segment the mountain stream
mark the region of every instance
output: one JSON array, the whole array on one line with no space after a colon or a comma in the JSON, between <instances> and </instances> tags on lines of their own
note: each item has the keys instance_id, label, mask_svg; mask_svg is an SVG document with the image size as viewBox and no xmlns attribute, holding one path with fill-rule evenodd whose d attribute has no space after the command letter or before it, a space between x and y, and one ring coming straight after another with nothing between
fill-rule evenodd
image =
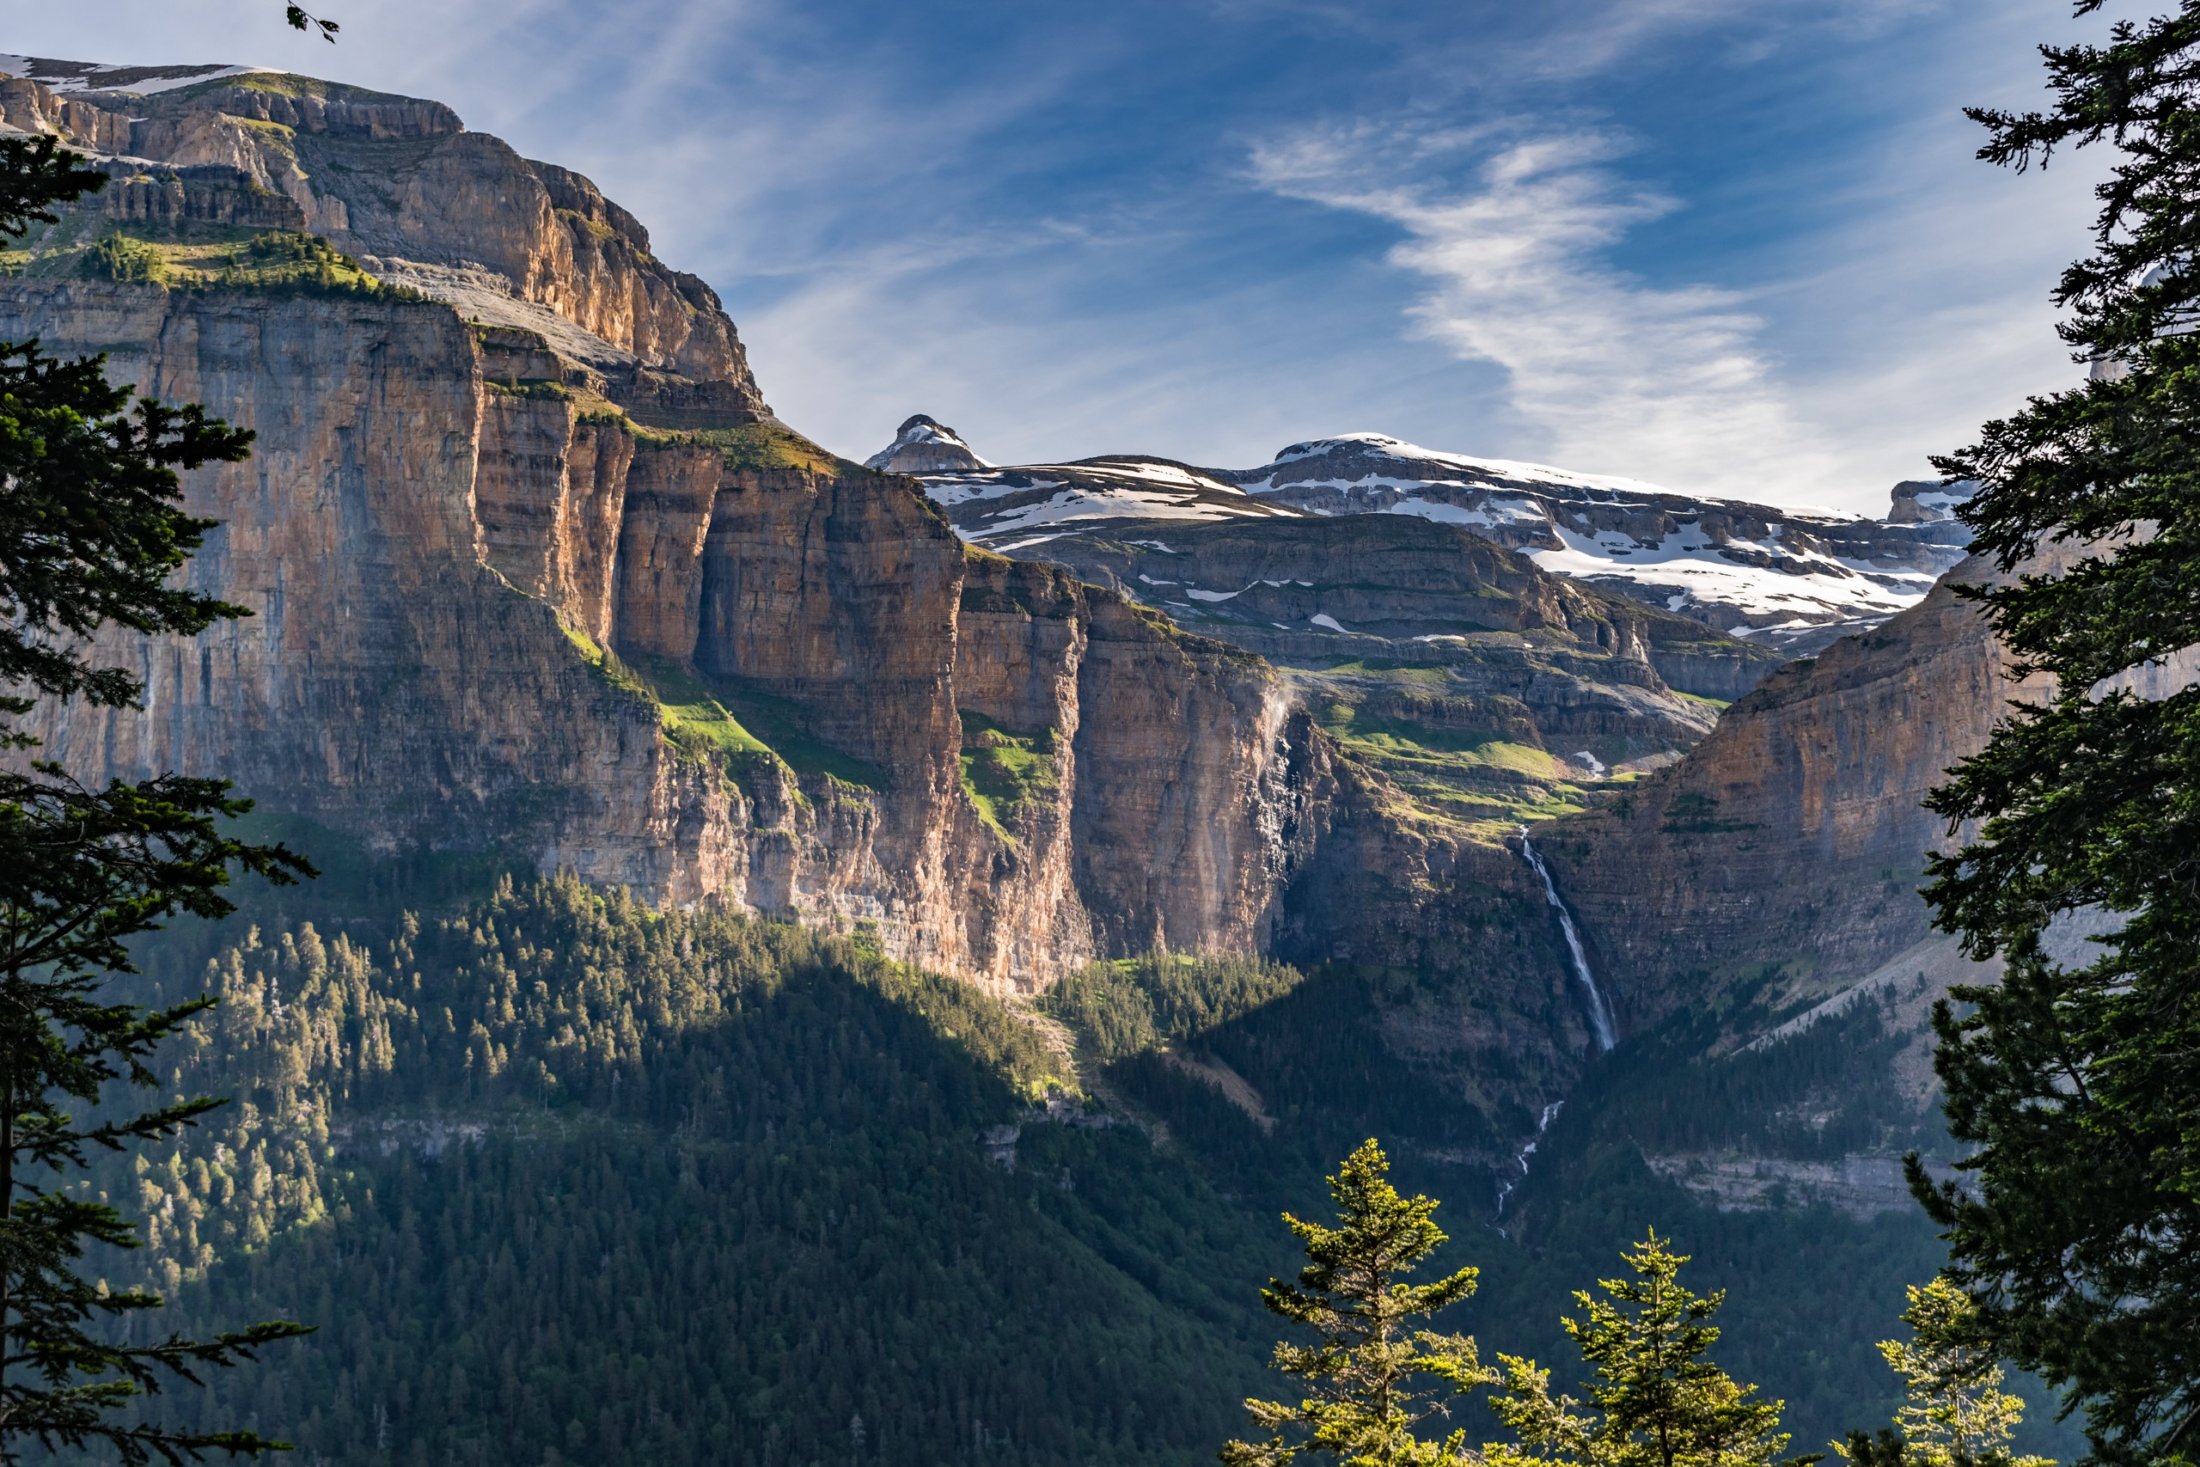
<instances>
[{"instance_id":1,"label":"mountain stream","mask_svg":"<svg viewBox=\"0 0 2200 1467\"><path fill-rule=\"evenodd\" d=\"M1503 1181L1498 1192L1495 1217L1501 1223L1509 1197L1529 1172L1530 1159L1537 1150L1538 1141L1558 1115L1564 1104L1563 1100L1549 1102L1542 1110L1536 1132L1536 1138L1527 1142L1515 1158L1519 1175ZM1498 1232L1505 1233L1503 1227L1499 1225Z\"/></svg>"}]
</instances>

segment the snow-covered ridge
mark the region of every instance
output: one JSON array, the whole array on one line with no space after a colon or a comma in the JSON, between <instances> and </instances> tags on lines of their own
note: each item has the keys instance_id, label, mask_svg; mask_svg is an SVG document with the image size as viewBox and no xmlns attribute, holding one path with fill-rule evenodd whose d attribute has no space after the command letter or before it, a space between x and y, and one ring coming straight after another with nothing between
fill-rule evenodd
<instances>
[{"instance_id":1,"label":"snow-covered ridge","mask_svg":"<svg viewBox=\"0 0 2200 1467\"><path fill-rule=\"evenodd\" d=\"M964 440L951 429L926 415L918 414L904 420L891 444L865 461L866 466L884 472L919 474L965 471L990 467L987 461L977 455Z\"/></svg>"},{"instance_id":2,"label":"snow-covered ridge","mask_svg":"<svg viewBox=\"0 0 2200 1467\"><path fill-rule=\"evenodd\" d=\"M1368 451L1418 464L1447 466L1461 471L1453 482L1466 486L1493 486L1526 482L1660 497L1677 496L1677 492L1649 482L1621 476L1584 473L1537 463L1470 456L1427 448L1377 432L1351 432L1289 445L1275 456L1270 468L1280 469L1303 460L1329 456L1340 450ZM1831 520L1848 518L1830 510L1804 509L1793 513ZM1710 503L1728 502L1708 496L1685 496ZM1259 487L1270 487L1276 476L1272 474ZM1422 478L1415 482L1446 482Z\"/></svg>"},{"instance_id":3,"label":"snow-covered ridge","mask_svg":"<svg viewBox=\"0 0 2200 1467\"><path fill-rule=\"evenodd\" d=\"M918 474L965 538L1004 552L1043 554L1048 543L1117 522L1387 515L1458 527L1526 555L1544 570L1590 582L1798 655L1884 620L1920 600L1940 574L1962 557L1968 532L1950 513L1967 493L1963 486L1901 485L1886 520L1689 494L1631 478L1432 450L1380 433L1358 432L1294 442L1261 468L1228 471L1133 454L1051 464Z\"/></svg>"},{"instance_id":4,"label":"snow-covered ridge","mask_svg":"<svg viewBox=\"0 0 2200 1467\"><path fill-rule=\"evenodd\" d=\"M219 64L143 66L86 63L0 53L0 73L31 78L57 93L112 92L147 95L212 81L269 71L265 67Z\"/></svg>"},{"instance_id":5,"label":"snow-covered ridge","mask_svg":"<svg viewBox=\"0 0 2200 1467\"><path fill-rule=\"evenodd\" d=\"M1689 494L1639 480L1431 450L1382 434L1355 433L1292 444L1267 466L1234 476L1253 493L1319 515L1381 513L1457 525L1525 554L1547 571L1596 583L1730 632L1796 652L1813 651L1839 635L1875 624L1919 601L1939 575L1961 558L1967 534L1949 513L1963 491L1910 483L1897 488L1887 520Z\"/></svg>"},{"instance_id":6,"label":"snow-covered ridge","mask_svg":"<svg viewBox=\"0 0 2200 1467\"><path fill-rule=\"evenodd\" d=\"M1128 456L923 476L928 495L947 509L963 537L1006 552L1044 542L1024 537L1035 527L1081 528L1109 521L1136 520L1201 522L1229 518L1303 517L1301 512L1256 498L1236 483L1208 471L1165 459Z\"/></svg>"}]
</instances>

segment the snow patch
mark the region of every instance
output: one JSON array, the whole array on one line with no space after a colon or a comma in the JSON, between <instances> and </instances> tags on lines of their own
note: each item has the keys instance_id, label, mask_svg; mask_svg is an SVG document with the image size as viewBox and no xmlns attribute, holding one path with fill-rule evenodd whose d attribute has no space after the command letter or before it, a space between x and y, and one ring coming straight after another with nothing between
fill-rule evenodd
<instances>
[{"instance_id":1,"label":"snow patch","mask_svg":"<svg viewBox=\"0 0 2200 1467\"><path fill-rule=\"evenodd\" d=\"M966 538L981 536L988 538L1045 524L1114 519L1171 520L1198 522L1245 516L1266 516L1266 508L1248 500L1241 505L1220 504L1158 490L1135 488L1083 489L1066 485L1044 501L1003 509L997 518L985 524L958 527Z\"/></svg>"},{"instance_id":2,"label":"snow patch","mask_svg":"<svg viewBox=\"0 0 2200 1467\"><path fill-rule=\"evenodd\" d=\"M928 477L921 480L928 496L945 508L977 500L987 500L1062 486L1063 481L1056 479L1035 479L1009 472L998 472L988 474Z\"/></svg>"},{"instance_id":3,"label":"snow patch","mask_svg":"<svg viewBox=\"0 0 2200 1467\"><path fill-rule=\"evenodd\" d=\"M1920 572L1865 572L1834 557L1792 547L1779 552L1747 540L1715 545L1697 524L1681 525L1655 545L1642 545L1610 529L1590 537L1559 523L1552 526L1561 546L1527 550L1528 556L1547 572L1585 579L1623 578L1668 591L1665 602L1676 611L1686 603L1728 605L1752 618L1814 612L1817 620L1792 621L1798 629L1822 625L1828 616L1885 618L1921 601L1935 578ZM1733 557L1737 553L1770 562L1759 564Z\"/></svg>"},{"instance_id":4,"label":"snow patch","mask_svg":"<svg viewBox=\"0 0 2200 1467\"><path fill-rule=\"evenodd\" d=\"M148 95L232 77L271 72L271 68L247 65L147 66L80 63L0 53L0 72L31 78L57 93L101 91Z\"/></svg>"}]
</instances>

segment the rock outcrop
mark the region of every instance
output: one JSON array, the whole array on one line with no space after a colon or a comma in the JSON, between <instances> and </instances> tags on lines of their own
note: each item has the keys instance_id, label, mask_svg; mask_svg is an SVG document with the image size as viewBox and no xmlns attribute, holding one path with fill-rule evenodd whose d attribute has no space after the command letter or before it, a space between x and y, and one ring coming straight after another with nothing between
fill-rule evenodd
<instances>
[{"instance_id":1,"label":"rock outcrop","mask_svg":"<svg viewBox=\"0 0 2200 1467\"><path fill-rule=\"evenodd\" d=\"M0 125L15 132L52 134L90 153L121 180L93 205L94 214L172 226L197 223L307 230L366 263L381 278L447 301L475 321L532 330L568 359L601 373L606 393L642 424L679 428L736 426L769 417L736 334L709 286L654 259L646 230L584 177L554 165L527 161L496 137L467 131L448 106L285 74L224 68L120 69L17 57L21 73L0 80Z\"/></svg>"},{"instance_id":2,"label":"rock outcrop","mask_svg":"<svg viewBox=\"0 0 2200 1467\"><path fill-rule=\"evenodd\" d=\"M1329 752L1269 669L1236 650L1188 636L1110 592L966 550L912 482L831 462L765 465L758 443L799 459L801 441L761 424L745 442L655 433L562 396L499 385L519 341L512 330L473 327L442 303L28 279L0 288L0 337L110 351L115 370L161 398L203 401L258 435L251 461L191 476L190 508L223 522L189 575L254 614L187 643L118 642L148 683L143 710L44 709L46 748L86 775L218 770L267 804L354 834L388 853L489 848L681 901L710 896L830 923L872 922L892 951L1002 986L1034 986L1099 951L1264 947L1285 891L1340 811ZM984 729L1029 752L1021 798L979 801L972 765Z\"/></svg>"},{"instance_id":3,"label":"rock outcrop","mask_svg":"<svg viewBox=\"0 0 2200 1467\"><path fill-rule=\"evenodd\" d=\"M954 473L979 471L990 467L952 430L926 415L917 414L900 424L895 440L884 449L865 460L865 466L881 471L919 476L932 473Z\"/></svg>"},{"instance_id":4,"label":"rock outcrop","mask_svg":"<svg viewBox=\"0 0 2200 1467\"><path fill-rule=\"evenodd\" d=\"M1978 487L1973 480L1947 484L1937 480L1900 482L1893 488L1888 523L1898 525L1944 524L1954 518L1958 509Z\"/></svg>"}]
</instances>

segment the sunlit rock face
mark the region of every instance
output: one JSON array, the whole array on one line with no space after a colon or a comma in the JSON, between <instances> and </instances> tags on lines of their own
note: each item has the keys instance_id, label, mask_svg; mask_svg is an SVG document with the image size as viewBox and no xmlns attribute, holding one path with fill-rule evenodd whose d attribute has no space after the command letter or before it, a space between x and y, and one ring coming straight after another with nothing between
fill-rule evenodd
<instances>
[{"instance_id":1,"label":"sunlit rock face","mask_svg":"<svg viewBox=\"0 0 2200 1467\"><path fill-rule=\"evenodd\" d=\"M540 334L558 355L589 370L637 422L670 427L728 426L767 416L736 332L707 285L656 260L641 224L578 173L522 158L499 138L469 131L447 105L285 74L236 67L125 68L25 57L0 57L0 125L17 132L53 134L93 155L114 180L86 209L94 217L168 225L180 235L224 226L307 230L365 263L379 277L447 302L471 320Z\"/></svg>"},{"instance_id":2,"label":"sunlit rock face","mask_svg":"<svg viewBox=\"0 0 2200 1467\"><path fill-rule=\"evenodd\" d=\"M114 181L73 215L29 240L23 271L0 284L0 337L108 355L114 374L168 400L196 400L257 435L251 460L190 475L189 508L222 523L187 570L194 584L253 613L186 643L116 639L111 653L147 680L142 709L41 708L45 748L87 778L179 770L227 775L263 804L393 856L487 851L681 901L707 898L875 933L889 951L1002 989L1035 989L1098 953L1268 949L1294 884L1330 833L1380 816L1338 782L1331 748L1258 658L1185 634L1115 592L969 551L913 481L838 461L772 419L714 294L656 259L640 224L576 173L523 159L436 104L237 68L117 69L15 58L0 86L0 123L92 149ZM205 271L167 281L99 278L87 245L112 230L181 271L272 231L314 235L344 253L345 279L262 285Z\"/></svg>"},{"instance_id":3,"label":"sunlit rock face","mask_svg":"<svg viewBox=\"0 0 2200 1467\"><path fill-rule=\"evenodd\" d=\"M2016 662L1964 588L1992 582L2001 574L1982 556L1961 562L1922 603L1881 626L1782 668L1725 713L1712 733L1680 761L1594 812L1550 825L1537 833L1615 987L1638 1017L1668 1014L1735 979L1779 968L1794 998L1835 992L1929 938L1929 910L1917 895L1928 851L1951 849L1961 836L1922 804L1954 765L1980 751L2013 702L2038 701L2053 685L2040 674L2013 679ZM2141 697L2164 697L2200 676L2200 650L2186 649L2115 680ZM2022 571L2052 573L2095 549L2069 544L2047 548Z\"/></svg>"}]
</instances>

